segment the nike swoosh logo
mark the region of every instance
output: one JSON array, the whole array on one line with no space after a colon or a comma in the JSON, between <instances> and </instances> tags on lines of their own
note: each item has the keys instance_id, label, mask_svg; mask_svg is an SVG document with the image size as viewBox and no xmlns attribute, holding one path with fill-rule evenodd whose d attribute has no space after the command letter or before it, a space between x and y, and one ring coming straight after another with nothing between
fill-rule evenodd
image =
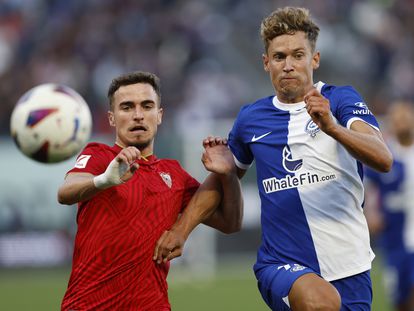
<instances>
[{"instance_id":1,"label":"nike swoosh logo","mask_svg":"<svg viewBox=\"0 0 414 311\"><path fill-rule=\"evenodd\" d=\"M251 140L251 142L255 142L263 138L273 132L271 131L269 132L264 134L257 137L254 135Z\"/></svg>"}]
</instances>

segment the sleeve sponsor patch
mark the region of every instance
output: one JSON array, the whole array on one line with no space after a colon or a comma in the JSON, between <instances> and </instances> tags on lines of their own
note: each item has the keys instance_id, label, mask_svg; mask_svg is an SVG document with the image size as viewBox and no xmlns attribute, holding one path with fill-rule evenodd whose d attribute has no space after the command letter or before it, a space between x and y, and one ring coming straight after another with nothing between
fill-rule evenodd
<instances>
[{"instance_id":1,"label":"sleeve sponsor patch","mask_svg":"<svg viewBox=\"0 0 414 311\"><path fill-rule=\"evenodd\" d=\"M91 157L91 155L80 155L78 158L74 167L77 168L85 168L88 162Z\"/></svg>"}]
</instances>

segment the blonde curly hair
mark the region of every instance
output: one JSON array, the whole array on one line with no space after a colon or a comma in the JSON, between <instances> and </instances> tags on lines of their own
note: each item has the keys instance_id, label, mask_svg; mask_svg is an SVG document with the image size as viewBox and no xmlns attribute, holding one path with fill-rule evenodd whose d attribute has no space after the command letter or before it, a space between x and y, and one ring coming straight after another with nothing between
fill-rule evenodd
<instances>
[{"instance_id":1,"label":"blonde curly hair","mask_svg":"<svg viewBox=\"0 0 414 311\"><path fill-rule=\"evenodd\" d=\"M293 34L299 31L303 31L306 35L313 52L315 49L316 43L319 32L319 28L312 20L308 9L296 7L284 7L274 11L268 16L262 20L260 31L261 37L264 43L266 53L270 44L270 43L275 37L286 34Z\"/></svg>"}]
</instances>

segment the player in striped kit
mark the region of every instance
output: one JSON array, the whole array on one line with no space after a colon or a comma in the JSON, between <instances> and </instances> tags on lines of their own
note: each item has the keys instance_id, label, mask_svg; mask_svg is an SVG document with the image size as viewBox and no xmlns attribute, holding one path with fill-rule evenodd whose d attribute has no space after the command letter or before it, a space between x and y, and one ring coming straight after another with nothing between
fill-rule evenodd
<instances>
[{"instance_id":1,"label":"player in striped kit","mask_svg":"<svg viewBox=\"0 0 414 311\"><path fill-rule=\"evenodd\" d=\"M311 20L307 9L287 7L275 11L262 21L261 34L265 48L263 56L264 70L268 72L276 94L258 100L242 108L229 135L229 146L234 156L240 178L256 160L257 180L261 201L262 244L259 249L254 269L262 296L272 310L370 310L372 299L372 286L369 272L374 255L370 248L368 228L362 207L364 194L362 179L362 163L384 172L391 168L392 156L384 142L376 120L364 101L354 88L347 86L334 86L321 82L313 83L313 71L319 67L320 54L316 49L319 27ZM189 208L183 216L163 238L156 251L158 257L169 259L173 257L168 255L169 249L183 246L181 237L188 235L185 224L199 222Z\"/></svg>"},{"instance_id":2,"label":"player in striped kit","mask_svg":"<svg viewBox=\"0 0 414 311\"><path fill-rule=\"evenodd\" d=\"M370 169L366 170L366 197L365 212L372 235L378 237L378 245L384 253L385 273L385 284L395 309L401 311L414 310L414 183L414 106L412 102L398 101L389 107L389 121L391 136L387 139L387 143L393 153L394 161L391 171L386 174L381 174ZM374 197L374 193L378 196L376 201Z\"/></svg>"},{"instance_id":3,"label":"player in striped kit","mask_svg":"<svg viewBox=\"0 0 414 311\"><path fill-rule=\"evenodd\" d=\"M152 73L136 72L120 76L113 80L108 92L110 103L109 122L116 130L116 140L113 146L97 143L88 144L80 154L74 168L69 171L58 193L59 202L65 204L78 203L77 223L78 227L75 241L72 270L67 290L62 302L61 310L122 310L163 311L170 310L166 279L170 263L158 264L151 259L155 243L162 233L171 227L188 203L191 208L216 209L215 213L204 218L209 225L228 233L240 229L242 201L239 182L231 153L223 141L213 139L204 146L203 163L212 173L201 186L174 160L157 158L153 153L154 138L162 118L161 98L159 80Z\"/></svg>"}]
</instances>

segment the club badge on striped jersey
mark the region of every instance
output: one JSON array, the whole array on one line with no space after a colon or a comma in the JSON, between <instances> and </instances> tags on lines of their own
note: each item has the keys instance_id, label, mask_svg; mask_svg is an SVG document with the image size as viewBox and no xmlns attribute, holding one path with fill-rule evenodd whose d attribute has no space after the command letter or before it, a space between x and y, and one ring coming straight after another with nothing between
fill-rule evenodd
<instances>
[{"instance_id":1,"label":"club badge on striped jersey","mask_svg":"<svg viewBox=\"0 0 414 311\"><path fill-rule=\"evenodd\" d=\"M320 129L315 122L311 119L310 118L305 127L305 132L311 136L313 139L316 135L320 130Z\"/></svg>"},{"instance_id":2,"label":"club badge on striped jersey","mask_svg":"<svg viewBox=\"0 0 414 311\"><path fill-rule=\"evenodd\" d=\"M161 172L159 173L161 177L167 186L170 188L172 187L172 181L171 177L169 173Z\"/></svg>"}]
</instances>

